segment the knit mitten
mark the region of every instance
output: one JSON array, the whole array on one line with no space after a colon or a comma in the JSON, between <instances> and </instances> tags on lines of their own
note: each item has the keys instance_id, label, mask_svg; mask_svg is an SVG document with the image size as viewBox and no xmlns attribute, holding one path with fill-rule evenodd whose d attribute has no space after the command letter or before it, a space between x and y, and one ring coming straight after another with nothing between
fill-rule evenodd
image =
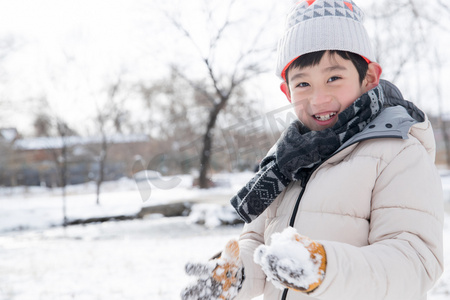
<instances>
[{"instance_id":1,"label":"knit mitten","mask_svg":"<svg viewBox=\"0 0 450 300\"><path fill-rule=\"evenodd\" d=\"M321 284L325 276L326 262L326 254L322 245L313 241L308 238L297 233L294 228L290 227L285 229L282 233L273 233L270 246L262 245L257 248L254 254L254 261L261 266L268 279L278 288L283 289L288 288L308 293L311 292Z\"/></svg>"},{"instance_id":2,"label":"knit mitten","mask_svg":"<svg viewBox=\"0 0 450 300\"><path fill-rule=\"evenodd\" d=\"M221 254L219 258L210 260L206 263L188 263L186 266L186 272L188 275L197 276L198 278L197 282L187 287L182 291L181 296L182 300L231 300L236 297L244 279L243 268L239 256L239 243L235 240L231 240L227 244L224 250Z\"/></svg>"}]
</instances>

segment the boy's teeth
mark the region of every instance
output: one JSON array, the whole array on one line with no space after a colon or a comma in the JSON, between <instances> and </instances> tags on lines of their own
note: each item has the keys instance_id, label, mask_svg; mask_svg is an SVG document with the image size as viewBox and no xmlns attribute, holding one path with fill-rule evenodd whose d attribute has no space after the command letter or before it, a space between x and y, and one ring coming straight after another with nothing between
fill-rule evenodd
<instances>
[{"instance_id":1,"label":"boy's teeth","mask_svg":"<svg viewBox=\"0 0 450 300\"><path fill-rule=\"evenodd\" d=\"M322 121L326 121L330 119L337 114L335 113L329 113L331 114L321 115L314 115L314 117L318 120Z\"/></svg>"}]
</instances>

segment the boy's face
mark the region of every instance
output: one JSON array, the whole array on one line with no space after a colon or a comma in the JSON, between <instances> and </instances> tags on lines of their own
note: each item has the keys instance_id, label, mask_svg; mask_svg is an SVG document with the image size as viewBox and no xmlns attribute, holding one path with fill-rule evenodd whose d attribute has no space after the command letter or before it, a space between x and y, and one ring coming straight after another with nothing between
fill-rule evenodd
<instances>
[{"instance_id":1,"label":"boy's face","mask_svg":"<svg viewBox=\"0 0 450 300\"><path fill-rule=\"evenodd\" d=\"M289 85L284 87L289 89L289 91L283 90L290 101L293 103L295 112L299 120L306 126L313 131L319 131L331 127L337 122L338 114L351 105L354 101L371 88L367 83L365 78L361 85L358 73L351 60L342 59L339 55L330 55L327 51L324 55L319 64L301 69L297 68L290 69L288 73Z\"/></svg>"}]
</instances>

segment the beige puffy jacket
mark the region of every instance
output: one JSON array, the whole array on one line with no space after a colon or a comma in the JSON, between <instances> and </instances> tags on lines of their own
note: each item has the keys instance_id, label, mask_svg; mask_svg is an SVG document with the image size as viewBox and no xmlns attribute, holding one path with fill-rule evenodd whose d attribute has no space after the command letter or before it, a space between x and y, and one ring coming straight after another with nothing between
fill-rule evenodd
<instances>
[{"instance_id":1,"label":"beige puffy jacket","mask_svg":"<svg viewBox=\"0 0 450 300\"><path fill-rule=\"evenodd\" d=\"M444 215L441 182L434 164L435 143L433 134L428 118L411 126L412 120L403 107L397 106L385 109L369 128L369 126L342 149L315 170L304 189L299 182L291 183L277 198L266 211L250 224L246 224L239 240L246 278L237 299L250 299L261 294L267 299L305 300L310 299L337 300L417 300L427 299L426 294L443 272L443 253L442 236ZM325 279L318 289L308 295L291 290L280 291L267 281L260 267L253 262L253 252L260 244L269 244L271 235L289 226L291 222L298 232L323 244L327 255L327 263ZM297 202L298 210L294 213Z\"/></svg>"}]
</instances>

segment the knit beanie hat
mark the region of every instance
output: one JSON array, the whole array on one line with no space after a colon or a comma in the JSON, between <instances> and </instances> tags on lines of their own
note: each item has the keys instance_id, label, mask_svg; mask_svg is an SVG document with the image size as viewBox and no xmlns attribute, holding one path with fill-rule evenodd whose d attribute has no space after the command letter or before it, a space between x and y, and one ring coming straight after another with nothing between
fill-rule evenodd
<instances>
[{"instance_id":1,"label":"knit beanie hat","mask_svg":"<svg viewBox=\"0 0 450 300\"><path fill-rule=\"evenodd\" d=\"M285 32L279 41L277 59L276 74L284 79L286 70L295 59L304 54L324 50L338 50L351 52L360 55L369 61L375 61L375 56L366 30L363 25L363 13L359 7L351 0L304 0L296 3L293 8L287 16Z\"/></svg>"}]
</instances>

